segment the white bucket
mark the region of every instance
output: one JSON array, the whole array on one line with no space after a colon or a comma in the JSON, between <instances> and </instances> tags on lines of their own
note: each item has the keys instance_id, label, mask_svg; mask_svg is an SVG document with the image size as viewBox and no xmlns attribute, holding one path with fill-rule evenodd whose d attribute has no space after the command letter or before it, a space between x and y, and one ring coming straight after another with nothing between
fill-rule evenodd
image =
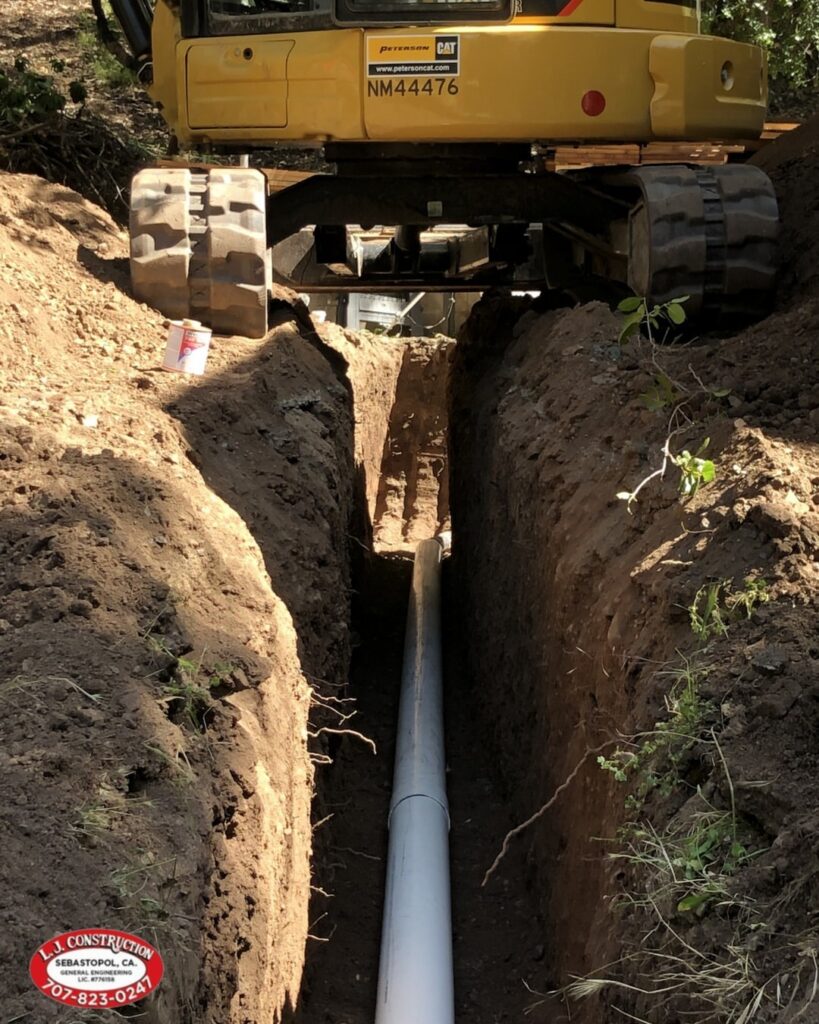
<instances>
[{"instance_id":1,"label":"white bucket","mask_svg":"<svg viewBox=\"0 0 819 1024\"><path fill-rule=\"evenodd\" d=\"M169 328L163 366L165 370L196 375L204 375L211 337L211 329L204 327L197 321L187 319L182 321L172 321Z\"/></svg>"}]
</instances>

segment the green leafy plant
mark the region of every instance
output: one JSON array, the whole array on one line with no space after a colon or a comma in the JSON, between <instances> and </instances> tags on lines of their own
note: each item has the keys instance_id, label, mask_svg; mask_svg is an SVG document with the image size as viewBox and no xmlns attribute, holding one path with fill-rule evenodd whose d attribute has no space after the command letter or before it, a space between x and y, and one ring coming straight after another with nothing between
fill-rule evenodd
<instances>
[{"instance_id":1,"label":"green leafy plant","mask_svg":"<svg viewBox=\"0 0 819 1024\"><path fill-rule=\"evenodd\" d=\"M807 114L815 110L815 93L819 83L819 7L814 0L784 0L776 3L757 0L702 0L703 31L761 45L768 51L772 98L775 106L793 109L794 104L805 103Z\"/></svg>"},{"instance_id":2,"label":"green leafy plant","mask_svg":"<svg viewBox=\"0 0 819 1024\"><path fill-rule=\"evenodd\" d=\"M17 56L11 69L0 69L0 129L4 134L10 131L18 130L32 121L38 123L49 119L66 106L67 99L56 87L54 81L51 77L32 71L26 58Z\"/></svg>"},{"instance_id":3,"label":"green leafy plant","mask_svg":"<svg viewBox=\"0 0 819 1024\"><path fill-rule=\"evenodd\" d=\"M726 581L717 581L709 583L698 589L692 602L688 609L691 629L702 646L715 636L727 636L728 629L721 603L721 597Z\"/></svg>"},{"instance_id":4,"label":"green leafy plant","mask_svg":"<svg viewBox=\"0 0 819 1024\"><path fill-rule=\"evenodd\" d=\"M168 675L161 685L162 696L158 698L159 702L167 706L170 714L185 719L196 731L204 731L208 716L213 713L216 705L213 699L213 690L226 683L234 670L234 666L218 663L207 665L205 661L206 650L197 661L189 657L174 655L164 637L147 632L142 635L162 664L155 674Z\"/></svg>"},{"instance_id":5,"label":"green leafy plant","mask_svg":"<svg viewBox=\"0 0 819 1024\"><path fill-rule=\"evenodd\" d=\"M726 606L733 617L740 617L751 618L757 606L770 602L770 595L767 582L763 578L749 577L745 578L742 590L729 593L726 598Z\"/></svg>"},{"instance_id":6,"label":"green leafy plant","mask_svg":"<svg viewBox=\"0 0 819 1024\"><path fill-rule=\"evenodd\" d=\"M661 304L654 304L649 308L647 299L634 296L621 300L617 308L624 316L618 342L624 344L643 327L652 341L655 333L664 327L666 332L685 323L686 315L683 305L690 296L686 296Z\"/></svg>"},{"instance_id":7,"label":"green leafy plant","mask_svg":"<svg viewBox=\"0 0 819 1024\"><path fill-rule=\"evenodd\" d=\"M716 900L729 904L739 899L731 890L729 880L742 866L759 853L752 830L736 819L732 811L715 809L698 791L699 800L704 807L684 823L676 825L660 833L648 822L631 824L622 830L620 838L624 848L610 856L640 866L646 873L647 893L643 898L634 893L627 895L627 901L635 905L650 906L652 902L671 906L679 914L704 913L709 904Z\"/></svg>"},{"instance_id":8,"label":"green leafy plant","mask_svg":"<svg viewBox=\"0 0 819 1024\"><path fill-rule=\"evenodd\" d=\"M152 159L153 154L144 146L122 134L120 127L94 115L85 107L86 89L82 82L69 82L64 88L58 85L52 76L33 71L25 57L18 57L11 66L0 64L0 169L18 173L37 174L49 181L65 184L98 203L120 218L127 214L128 183L135 169ZM53 61L51 69L61 74L64 68L60 61Z\"/></svg>"},{"instance_id":9,"label":"green leafy plant","mask_svg":"<svg viewBox=\"0 0 819 1024\"><path fill-rule=\"evenodd\" d=\"M680 469L681 477L678 490L685 497L690 497L697 493L700 488L714 480L716 475L716 469L713 461L701 457L711 441L706 437L694 454L685 449L679 454L671 456L671 462Z\"/></svg>"}]
</instances>

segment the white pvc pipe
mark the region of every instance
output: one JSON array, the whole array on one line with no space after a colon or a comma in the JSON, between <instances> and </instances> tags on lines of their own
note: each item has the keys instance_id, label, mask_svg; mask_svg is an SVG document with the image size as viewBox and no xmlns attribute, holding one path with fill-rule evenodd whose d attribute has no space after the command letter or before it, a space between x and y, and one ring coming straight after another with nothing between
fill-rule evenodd
<instances>
[{"instance_id":1,"label":"white pvc pipe","mask_svg":"<svg viewBox=\"0 0 819 1024\"><path fill-rule=\"evenodd\" d=\"M448 841L449 817L446 793L443 710L440 575L441 560L450 543L448 533L421 543L417 546L407 621L392 797L389 821L390 832L375 1024L454 1024L454 1010Z\"/></svg>"}]
</instances>

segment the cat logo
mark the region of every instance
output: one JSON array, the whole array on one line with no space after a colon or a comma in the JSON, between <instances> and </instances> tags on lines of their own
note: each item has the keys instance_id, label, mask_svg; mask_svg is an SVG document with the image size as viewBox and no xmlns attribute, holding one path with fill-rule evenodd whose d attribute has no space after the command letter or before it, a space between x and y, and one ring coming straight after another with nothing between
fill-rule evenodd
<instances>
[{"instance_id":1,"label":"cat logo","mask_svg":"<svg viewBox=\"0 0 819 1024\"><path fill-rule=\"evenodd\" d=\"M367 36L367 74L369 78L398 77L457 77L460 73L460 36L449 34L430 34L423 35L397 34L390 36Z\"/></svg>"}]
</instances>

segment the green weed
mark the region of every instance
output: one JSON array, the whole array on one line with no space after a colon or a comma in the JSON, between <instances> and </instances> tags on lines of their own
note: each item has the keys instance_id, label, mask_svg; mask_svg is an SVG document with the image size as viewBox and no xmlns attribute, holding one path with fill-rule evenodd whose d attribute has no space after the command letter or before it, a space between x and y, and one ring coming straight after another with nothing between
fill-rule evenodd
<instances>
[{"instance_id":1,"label":"green weed","mask_svg":"<svg viewBox=\"0 0 819 1024\"><path fill-rule=\"evenodd\" d=\"M721 602L721 596L726 581L718 581L709 583L698 589L692 602L688 609L690 626L701 645L705 645L712 637L727 636L728 628L724 618L724 612Z\"/></svg>"},{"instance_id":2,"label":"green weed","mask_svg":"<svg viewBox=\"0 0 819 1024\"><path fill-rule=\"evenodd\" d=\"M727 636L731 623L743 618L747 619L751 618L755 609L771 599L766 580L749 576L745 578L742 590L733 590L730 581L722 580L711 582L698 589L692 602L688 609L690 625L701 646L705 646L710 639Z\"/></svg>"},{"instance_id":3,"label":"green weed","mask_svg":"<svg viewBox=\"0 0 819 1024\"><path fill-rule=\"evenodd\" d=\"M84 836L97 838L108 833L128 831L132 816L141 808L151 807L149 799L128 797L107 779L100 784L94 797L82 804L77 813L77 817L69 828L73 833Z\"/></svg>"},{"instance_id":4,"label":"green weed","mask_svg":"<svg viewBox=\"0 0 819 1024\"><path fill-rule=\"evenodd\" d=\"M655 304L649 308L647 299L635 296L631 296L618 303L618 310L625 315L619 337L620 344L624 344L644 327L649 338L654 341L654 334L663 327L666 334L675 327L683 325L686 320L686 313L683 304L688 301L689 295L661 304Z\"/></svg>"},{"instance_id":5,"label":"green weed","mask_svg":"<svg viewBox=\"0 0 819 1024\"><path fill-rule=\"evenodd\" d=\"M630 513L640 493L651 481L657 478L663 479L669 464L676 466L680 471L680 480L677 488L682 500L692 496L702 487L712 482L716 475L716 468L713 461L701 458L703 452L710 442L709 438L705 439L693 455L687 449L676 455L670 449L672 438L681 429L678 427L670 432L662 448L662 462L660 466L645 477L633 490L617 492L617 499L626 501ZM681 414L682 406L675 406L673 419Z\"/></svg>"},{"instance_id":6,"label":"green weed","mask_svg":"<svg viewBox=\"0 0 819 1024\"><path fill-rule=\"evenodd\" d=\"M157 700L167 706L171 715L183 717L196 731L204 731L208 716L217 707L212 696L213 689L226 683L235 666L219 664L208 666L204 664L205 653L196 661L183 656L176 656L170 651L164 638L146 634L146 639L154 653L170 661L172 674L170 679L161 686L162 696Z\"/></svg>"},{"instance_id":7,"label":"green weed","mask_svg":"<svg viewBox=\"0 0 819 1024\"><path fill-rule=\"evenodd\" d=\"M87 62L92 76L99 84L111 89L123 90L134 87L137 81L133 72L120 63L101 41L97 32L95 20L91 15L84 15L80 18L77 36L77 43Z\"/></svg>"},{"instance_id":8,"label":"green weed","mask_svg":"<svg viewBox=\"0 0 819 1024\"><path fill-rule=\"evenodd\" d=\"M155 755L175 771L184 783L191 784L196 781L196 774L185 751L181 748L177 749L174 755L169 754L162 748L157 745L151 744L146 742L144 745L147 750Z\"/></svg>"},{"instance_id":9,"label":"green weed","mask_svg":"<svg viewBox=\"0 0 819 1024\"><path fill-rule=\"evenodd\" d=\"M690 750L701 740L706 720L714 711L713 705L701 697L699 688L708 670L680 654L681 664L661 670L657 676L669 676L674 681L665 699L666 718L656 723L653 729L636 738L632 747L616 749L610 757L598 756L597 763L602 769L611 773L618 782L625 783L634 780L635 790L626 799L626 807L637 811L651 792L656 791L663 797L670 795L680 784L680 772Z\"/></svg>"},{"instance_id":10,"label":"green weed","mask_svg":"<svg viewBox=\"0 0 819 1024\"><path fill-rule=\"evenodd\" d=\"M626 900L634 905L651 906L652 902L671 908L678 914L701 913L715 900L725 905L738 899L731 891L729 880L743 865L761 851L753 849L753 837L749 831L744 835L731 811L719 811L703 800L706 809L694 815L688 823L660 833L648 822L627 826L620 834L625 843L623 850L610 855L613 859L624 860L642 867L647 886L644 894L626 893Z\"/></svg>"},{"instance_id":11,"label":"green weed","mask_svg":"<svg viewBox=\"0 0 819 1024\"><path fill-rule=\"evenodd\" d=\"M137 862L114 869L108 877L108 886L113 891L116 902L115 909L123 915L127 923L136 933L149 936L157 946L171 944L178 949L189 949L187 930L183 922L190 920L185 916L172 910L171 901L180 892L176 877L178 863L176 856L157 861L154 854L149 851L141 851ZM163 869L168 865L173 866L169 877Z\"/></svg>"},{"instance_id":12,"label":"green weed","mask_svg":"<svg viewBox=\"0 0 819 1024\"><path fill-rule=\"evenodd\" d=\"M767 581L760 578L746 577L741 591L729 593L726 597L726 605L731 615L735 618L743 616L749 620L758 606L770 602L770 596Z\"/></svg>"},{"instance_id":13,"label":"green weed","mask_svg":"<svg viewBox=\"0 0 819 1024\"><path fill-rule=\"evenodd\" d=\"M664 372L658 372L654 377L654 383L648 390L640 395L640 399L649 411L659 411L677 404L685 398L684 394Z\"/></svg>"}]
</instances>

